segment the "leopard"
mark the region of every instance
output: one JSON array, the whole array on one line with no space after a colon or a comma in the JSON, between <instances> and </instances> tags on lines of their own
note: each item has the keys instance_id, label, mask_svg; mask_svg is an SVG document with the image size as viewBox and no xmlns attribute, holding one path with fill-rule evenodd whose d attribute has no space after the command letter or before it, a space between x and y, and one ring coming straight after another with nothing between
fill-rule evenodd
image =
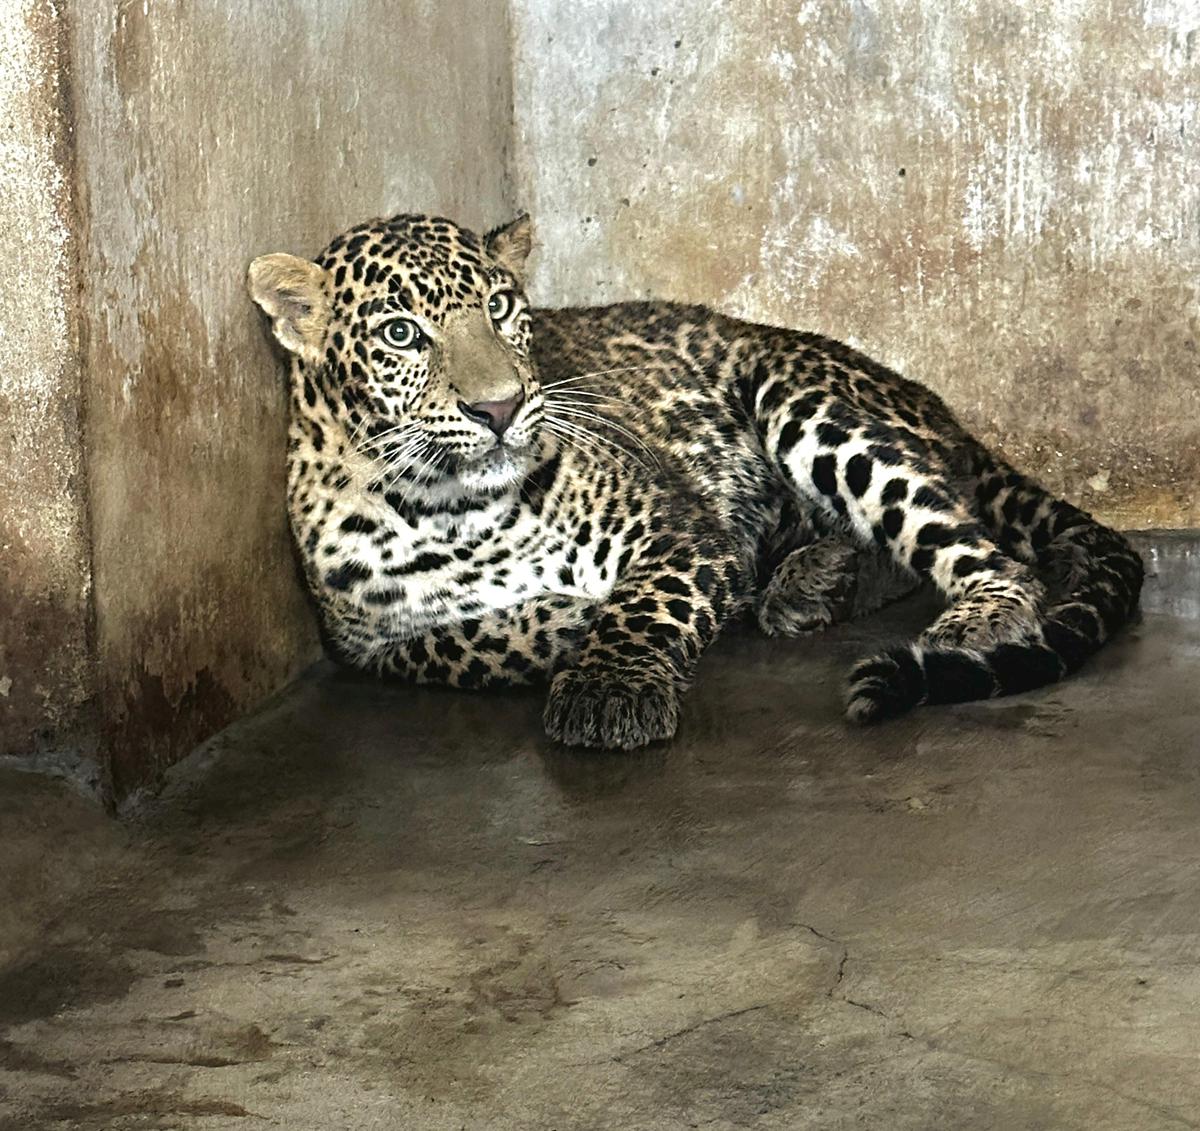
<instances>
[{"instance_id":1,"label":"leopard","mask_svg":"<svg viewBox=\"0 0 1200 1131\"><path fill-rule=\"evenodd\" d=\"M935 392L840 342L813 332L746 321L703 306L649 300L561 308L532 306L526 293L534 226L526 213L481 235L443 216L406 213L360 223L337 237L314 259L278 252L253 259L246 285L287 365L287 506L295 547L332 658L373 675L470 690L543 684L545 734L568 747L631 751L676 735L682 699L709 644L730 624L749 621L771 637L802 637L868 613L922 585L942 602L928 627L853 664L843 706L850 722L875 723L919 706L960 703L1035 690L1074 672L1136 614L1144 564L1125 537L1018 471L965 429Z\"/></svg>"}]
</instances>

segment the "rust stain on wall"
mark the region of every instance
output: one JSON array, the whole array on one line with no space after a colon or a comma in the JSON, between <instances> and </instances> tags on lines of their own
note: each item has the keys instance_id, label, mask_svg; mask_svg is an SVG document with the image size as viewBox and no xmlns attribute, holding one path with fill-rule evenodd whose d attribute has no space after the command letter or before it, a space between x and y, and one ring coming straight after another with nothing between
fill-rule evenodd
<instances>
[{"instance_id":1,"label":"rust stain on wall","mask_svg":"<svg viewBox=\"0 0 1200 1131\"><path fill-rule=\"evenodd\" d=\"M6 252L0 274L0 563L0 753L53 757L90 755L92 677L89 644L89 561L79 422L79 374L73 299L76 285L70 176L62 112L67 66L54 5L34 0L0 1L0 234Z\"/></svg>"},{"instance_id":2,"label":"rust stain on wall","mask_svg":"<svg viewBox=\"0 0 1200 1131\"><path fill-rule=\"evenodd\" d=\"M766 0L716 7L675 0L652 6L516 0L516 97L521 192L539 227L541 247L534 269L535 298L553 304L654 296L704 302L745 317L815 329L847 341L940 391L966 421L1053 489L1126 526L1200 523L1200 367L1197 363L1200 187L1200 10L1183 0L967 5L857 0Z\"/></svg>"}]
</instances>

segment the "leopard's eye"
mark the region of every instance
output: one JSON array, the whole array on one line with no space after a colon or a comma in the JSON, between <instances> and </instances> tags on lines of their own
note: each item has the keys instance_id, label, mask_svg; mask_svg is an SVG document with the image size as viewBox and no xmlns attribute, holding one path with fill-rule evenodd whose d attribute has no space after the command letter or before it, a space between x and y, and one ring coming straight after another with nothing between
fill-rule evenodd
<instances>
[{"instance_id":1,"label":"leopard's eye","mask_svg":"<svg viewBox=\"0 0 1200 1131\"><path fill-rule=\"evenodd\" d=\"M379 336L385 344L393 348L403 350L410 350L420 348L425 340L425 335L418 325L410 319L404 318L398 318L384 324L378 331Z\"/></svg>"},{"instance_id":2,"label":"leopard's eye","mask_svg":"<svg viewBox=\"0 0 1200 1131\"><path fill-rule=\"evenodd\" d=\"M515 305L515 300L511 291L498 291L489 298L487 306L489 314L493 321L500 322L509 316Z\"/></svg>"}]
</instances>

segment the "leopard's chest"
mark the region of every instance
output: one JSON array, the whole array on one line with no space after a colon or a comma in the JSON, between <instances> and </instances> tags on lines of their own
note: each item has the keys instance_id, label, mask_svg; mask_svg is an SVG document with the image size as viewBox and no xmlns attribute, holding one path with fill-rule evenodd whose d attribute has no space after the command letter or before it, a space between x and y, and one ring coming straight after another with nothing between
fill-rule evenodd
<instances>
[{"instance_id":1,"label":"leopard's chest","mask_svg":"<svg viewBox=\"0 0 1200 1131\"><path fill-rule=\"evenodd\" d=\"M612 587L611 546L600 559L573 538L570 524L550 520L513 500L500 500L460 514L415 515L400 512L381 497L358 495L335 499L327 511L306 530L297 526L297 540L304 554L307 573L333 633L390 640L410 638L442 625L478 617L545 592L601 597Z\"/></svg>"}]
</instances>

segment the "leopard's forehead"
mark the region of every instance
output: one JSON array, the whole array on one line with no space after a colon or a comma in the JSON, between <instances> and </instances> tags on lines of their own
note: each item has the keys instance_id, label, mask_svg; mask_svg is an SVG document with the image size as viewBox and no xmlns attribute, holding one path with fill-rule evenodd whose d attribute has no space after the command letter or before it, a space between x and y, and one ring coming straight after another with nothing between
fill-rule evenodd
<instances>
[{"instance_id":1,"label":"leopard's forehead","mask_svg":"<svg viewBox=\"0 0 1200 1131\"><path fill-rule=\"evenodd\" d=\"M439 324L461 307L476 306L502 270L483 252L480 239L474 233L440 217L415 214L404 214L358 225L334 239L316 260L331 275L334 310L346 313L367 313L360 308L404 307Z\"/></svg>"}]
</instances>

